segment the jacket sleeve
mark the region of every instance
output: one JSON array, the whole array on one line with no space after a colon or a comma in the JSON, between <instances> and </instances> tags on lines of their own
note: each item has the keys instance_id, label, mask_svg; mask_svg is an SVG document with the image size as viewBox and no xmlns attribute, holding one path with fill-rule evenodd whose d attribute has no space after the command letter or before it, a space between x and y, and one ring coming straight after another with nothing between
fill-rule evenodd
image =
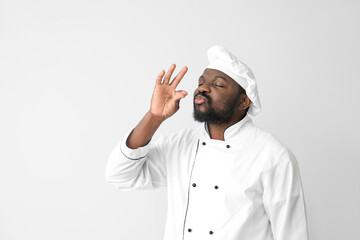
<instances>
[{"instance_id":1,"label":"jacket sleeve","mask_svg":"<svg viewBox=\"0 0 360 240\"><path fill-rule=\"evenodd\" d=\"M284 149L276 162L275 166L263 174L263 204L266 212L269 218L273 234L274 240L308 240L307 218L306 213L305 203L300 174L297 162L293 154L288 149Z\"/></svg>"},{"instance_id":2,"label":"jacket sleeve","mask_svg":"<svg viewBox=\"0 0 360 240\"><path fill-rule=\"evenodd\" d=\"M123 137L123 139L115 146L108 159L105 177L107 182L119 189L129 190L134 189L152 189L166 186L166 163L163 151L163 138L161 137L156 141L151 140L146 146L135 149L127 148L126 141L131 132L130 132Z\"/></svg>"}]
</instances>

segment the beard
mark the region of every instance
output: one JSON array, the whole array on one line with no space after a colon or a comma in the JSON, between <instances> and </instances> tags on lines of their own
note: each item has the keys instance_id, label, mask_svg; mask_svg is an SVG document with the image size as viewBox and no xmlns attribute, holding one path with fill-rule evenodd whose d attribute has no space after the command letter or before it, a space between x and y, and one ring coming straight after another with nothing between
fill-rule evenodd
<instances>
[{"instance_id":1,"label":"beard","mask_svg":"<svg viewBox=\"0 0 360 240\"><path fill-rule=\"evenodd\" d=\"M239 95L235 98L233 102L228 102L230 103L226 104L222 110L216 110L211 106L212 102L211 98L202 93L198 93L203 96L207 99L206 105L207 103L207 107L205 111L203 112L198 109L194 101L194 107L193 116L195 121L201 122L205 122L209 124L220 125L224 125L229 124L234 114L236 105L238 102L240 96Z\"/></svg>"}]
</instances>

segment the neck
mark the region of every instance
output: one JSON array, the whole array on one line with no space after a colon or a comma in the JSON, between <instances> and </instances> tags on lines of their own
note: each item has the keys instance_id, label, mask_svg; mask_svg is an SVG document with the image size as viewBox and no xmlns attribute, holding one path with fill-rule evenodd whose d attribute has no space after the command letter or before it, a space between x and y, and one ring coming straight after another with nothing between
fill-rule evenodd
<instances>
[{"instance_id":1,"label":"neck","mask_svg":"<svg viewBox=\"0 0 360 240\"><path fill-rule=\"evenodd\" d=\"M243 115L237 117L230 121L229 123L225 124L218 125L216 124L212 124L208 123L208 128L211 140L212 139L220 140L224 141L225 140L224 135L226 129L231 126L242 120L246 115L247 114L243 114Z\"/></svg>"}]
</instances>

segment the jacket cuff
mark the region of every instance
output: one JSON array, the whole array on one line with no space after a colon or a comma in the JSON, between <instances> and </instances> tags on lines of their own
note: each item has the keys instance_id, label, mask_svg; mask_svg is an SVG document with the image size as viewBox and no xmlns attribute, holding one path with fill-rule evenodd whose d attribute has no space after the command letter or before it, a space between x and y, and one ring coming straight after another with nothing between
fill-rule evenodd
<instances>
[{"instance_id":1,"label":"jacket cuff","mask_svg":"<svg viewBox=\"0 0 360 240\"><path fill-rule=\"evenodd\" d=\"M144 159L147 155L149 151L151 139L150 142L148 144L142 147L140 147L136 149L132 149L127 146L126 143L127 140L132 131L131 131L127 133L123 138L120 145L120 149L123 155L127 158L131 160L139 160Z\"/></svg>"}]
</instances>

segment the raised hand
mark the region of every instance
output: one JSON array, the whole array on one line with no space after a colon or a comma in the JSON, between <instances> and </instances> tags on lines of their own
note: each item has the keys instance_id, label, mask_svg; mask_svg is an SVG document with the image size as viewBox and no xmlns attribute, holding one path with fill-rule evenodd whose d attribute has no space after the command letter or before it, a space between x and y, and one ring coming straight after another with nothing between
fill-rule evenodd
<instances>
[{"instance_id":1,"label":"raised hand","mask_svg":"<svg viewBox=\"0 0 360 240\"><path fill-rule=\"evenodd\" d=\"M179 83L184 76L188 69L185 65L174 79L170 83L170 79L177 65L172 64L169 69L165 76L165 70L161 71L156 80L155 88L152 96L151 103L150 112L151 114L164 120L172 116L179 108L179 102L182 98L186 97L188 93L185 91L177 91L176 88Z\"/></svg>"}]
</instances>

